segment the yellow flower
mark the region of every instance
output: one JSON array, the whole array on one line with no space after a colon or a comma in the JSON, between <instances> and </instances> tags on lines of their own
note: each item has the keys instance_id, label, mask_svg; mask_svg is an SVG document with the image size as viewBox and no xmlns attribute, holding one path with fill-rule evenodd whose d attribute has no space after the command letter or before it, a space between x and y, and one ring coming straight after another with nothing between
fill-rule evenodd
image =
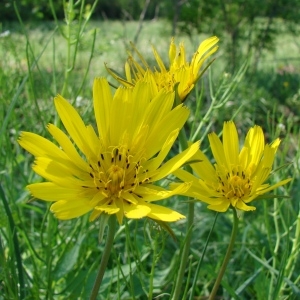
<instances>
[{"instance_id":1,"label":"yellow flower","mask_svg":"<svg viewBox=\"0 0 300 300\"><path fill-rule=\"evenodd\" d=\"M170 64L169 69L166 68L161 57L159 55L155 48L153 47L154 56L158 65L158 68L151 69L143 57L133 45L134 50L138 55L142 63L140 64L130 55L125 65L125 69L126 79L123 79L110 69L106 68L112 76L122 84L127 87L131 87L140 81L151 82L153 90L157 93L162 89L169 91L173 91L176 84L178 83L178 94L181 101L183 102L194 87L195 84L202 75L206 69L199 73L200 69L207 58L217 51L218 47L214 45L220 40L214 36L203 41L199 46L190 63L186 61L186 52L183 44L179 44L179 50L178 52L173 38L171 41L169 52L169 60Z\"/></svg>"},{"instance_id":2,"label":"yellow flower","mask_svg":"<svg viewBox=\"0 0 300 300\"><path fill-rule=\"evenodd\" d=\"M243 148L239 151L239 143L238 134L234 123L231 121L224 123L223 132L223 144L215 133L209 134L209 140L212 152L216 163L212 165L204 154L199 150L193 159L200 161L191 165L198 178L183 170L177 170L174 174L183 181L192 182L192 187L184 194L210 204L207 208L220 212L225 212L231 206L244 211L256 210L254 206L248 206L255 198L289 182L291 179L283 180L271 186L265 182L268 178L272 170L272 166L277 149L280 143L278 138L270 144L265 145L263 132L261 127L257 126L252 127L247 134ZM175 184L171 188L179 186Z\"/></svg>"},{"instance_id":3,"label":"yellow flower","mask_svg":"<svg viewBox=\"0 0 300 300\"><path fill-rule=\"evenodd\" d=\"M52 124L47 125L48 131L60 146L36 134L28 132L22 132L19 141L20 145L36 157L33 169L36 173L45 178L47 182L31 184L27 187L35 198L54 202L50 210L60 219L69 219L77 217L91 211L90 220L95 220L101 213L116 214L120 225L124 216L135 219L146 217L167 222L176 221L184 216L168 208L153 204L153 201L160 200L185 191L189 188L189 184L179 185L175 190L169 191L159 186L153 184L177 169L195 154L199 147L197 142L186 150L162 164L189 114L188 109L181 105L173 109L174 93L161 92L154 97L148 84L142 83L137 84L133 89L119 88L113 97L107 81L103 79L95 79L93 88L94 108L98 132L96 133L91 125L86 126L77 112L62 96L58 95L54 100L56 109L65 128L70 138L60 129Z\"/></svg>"}]
</instances>

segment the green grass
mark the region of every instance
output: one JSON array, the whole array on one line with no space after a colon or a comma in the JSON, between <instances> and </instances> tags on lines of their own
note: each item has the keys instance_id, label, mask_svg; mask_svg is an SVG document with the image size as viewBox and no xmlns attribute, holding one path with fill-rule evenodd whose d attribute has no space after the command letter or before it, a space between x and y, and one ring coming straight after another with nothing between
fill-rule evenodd
<instances>
[{"instance_id":1,"label":"green grass","mask_svg":"<svg viewBox=\"0 0 300 300\"><path fill-rule=\"evenodd\" d=\"M2 28L10 30L10 35L0 38L0 150L0 199L0 299L88 299L105 244L98 242L99 222L89 223L88 216L68 221L59 221L50 214L48 203L33 200L25 188L27 184L42 180L30 170L34 158L19 147L17 140L21 131L29 131L50 138L45 129L48 122L58 122L53 103L53 96L60 93L74 103L86 122L94 122L92 115L92 84L94 77L104 76L110 79L104 67L104 62L122 74L129 47L129 40L133 40L138 24L134 22L100 22L91 21L84 30L74 53L75 44L71 44L71 54L76 53L76 60L68 65L67 41L53 23L27 24L7 24ZM264 128L268 142L279 136L283 139L275 163L276 167L289 164L272 175L272 182L292 176L292 183L276 190L277 199L256 200L257 211L242 214L236 244L218 295L224 299L300 299L299 268L300 219L299 202L300 195L299 104L299 83L300 65L293 59L298 53L297 41L290 36L283 36L274 52L265 52L259 66L259 72L245 75L221 109L213 110L196 139L203 139L202 149L206 149L208 145L205 129L221 132L223 120L234 119L243 137L248 128L256 123ZM118 230L104 280L99 293L99 299L148 299L151 267L154 261L155 266L153 296L159 299L169 299L178 269L185 236L185 220L170 225L177 238L177 242L149 220L126 221ZM232 226L231 212L219 215L206 252L195 287L195 299L204 299L209 295L226 250ZM215 213L206 209L206 205L199 202L195 204L195 219L188 265L190 277L188 282L188 270L184 279L188 296L198 261L201 257L205 242L214 220ZM209 107L211 96L217 94L218 101L230 86L235 75L226 73L222 47L225 41L221 41L217 60L211 67L211 81L207 76L203 79L204 93L200 118L193 120L193 113L189 121L198 124ZM160 22L145 22L136 47L148 58L149 64L154 63L149 45L153 43L166 61L171 34L170 23ZM186 215L187 209L186 199L177 197L162 202ZM176 41L183 40L190 54L197 46L184 36L177 36ZM197 88L186 104L193 109L199 96ZM72 37L76 36L79 27L72 27ZM62 33L68 29L60 23ZM202 36L193 39L197 44ZM288 199L279 196L290 195ZM65 71L71 66L70 73Z\"/></svg>"}]
</instances>

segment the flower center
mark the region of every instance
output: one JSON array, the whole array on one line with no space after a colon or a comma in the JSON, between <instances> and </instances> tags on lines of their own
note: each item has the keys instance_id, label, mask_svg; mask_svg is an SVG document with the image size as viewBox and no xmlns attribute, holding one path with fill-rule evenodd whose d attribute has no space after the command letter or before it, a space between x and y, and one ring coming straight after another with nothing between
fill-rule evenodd
<instances>
[{"instance_id":1,"label":"flower center","mask_svg":"<svg viewBox=\"0 0 300 300\"><path fill-rule=\"evenodd\" d=\"M164 89L165 89L168 91L173 91L174 86L176 83L175 77L174 73L170 72L163 73L156 71L154 73L156 83L159 90Z\"/></svg>"},{"instance_id":2,"label":"flower center","mask_svg":"<svg viewBox=\"0 0 300 300\"><path fill-rule=\"evenodd\" d=\"M98 161L92 160L89 161L90 170L89 171L89 175L92 179L91 186L82 186L86 188L95 188L103 193L103 195L108 198L120 198L123 192L134 193L135 188L140 184L144 183L150 180L150 177L147 177L148 170L144 170L144 169L140 162L144 160L141 154L131 154L128 148L122 147L113 147L112 151L105 151L99 155ZM142 197L136 194L135 194L137 197Z\"/></svg>"},{"instance_id":3,"label":"flower center","mask_svg":"<svg viewBox=\"0 0 300 300\"><path fill-rule=\"evenodd\" d=\"M112 165L108 170L107 172L109 181L108 182L108 186L112 194L114 194L119 191L120 187L122 186L122 182L124 178L125 172L125 170L117 165Z\"/></svg>"},{"instance_id":4,"label":"flower center","mask_svg":"<svg viewBox=\"0 0 300 300\"><path fill-rule=\"evenodd\" d=\"M223 197L227 198L228 199L235 199L239 200L246 196L248 196L251 192L252 187L252 183L250 179L250 176L248 175L243 171L239 172L239 171L232 170L230 174L229 172L224 176L220 175L218 176L219 182L217 189L217 192L221 193Z\"/></svg>"}]
</instances>

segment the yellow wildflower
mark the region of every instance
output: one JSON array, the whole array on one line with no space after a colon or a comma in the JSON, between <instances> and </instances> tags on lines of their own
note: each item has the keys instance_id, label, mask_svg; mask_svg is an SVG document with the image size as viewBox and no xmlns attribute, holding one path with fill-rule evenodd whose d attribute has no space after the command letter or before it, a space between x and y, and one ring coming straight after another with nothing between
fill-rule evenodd
<instances>
[{"instance_id":1,"label":"yellow wildflower","mask_svg":"<svg viewBox=\"0 0 300 300\"><path fill-rule=\"evenodd\" d=\"M48 130L59 146L36 134L28 132L22 132L19 141L20 145L36 157L33 169L36 173L45 178L47 182L30 184L28 188L35 198L53 202L50 210L60 219L69 219L77 217L91 211L90 220L93 220L103 213L116 215L120 225L124 216L135 219L145 217L168 222L175 221L185 217L169 208L153 204L153 202L184 192L189 188L189 184L181 184L176 189L169 191L152 183L165 177L177 169L195 154L199 147L198 142L168 161L163 163L179 132L189 115L188 109L181 105L173 109L174 93L161 92L154 97L149 84L139 83L132 89L120 88L112 96L108 82L104 79L95 79L93 89L93 93L95 116L98 129L97 134L91 125L86 126L76 110L60 94L54 99L55 107L66 130L70 137L63 131L51 123L47 126Z\"/></svg>"},{"instance_id":2,"label":"yellow wildflower","mask_svg":"<svg viewBox=\"0 0 300 300\"><path fill-rule=\"evenodd\" d=\"M206 69L199 73L203 64L211 55L217 51L218 47L214 45L220 40L214 36L203 41L199 46L190 63L186 60L186 52L183 43L180 44L178 52L173 38L171 41L169 52L169 60L170 64L169 69L167 69L157 51L153 46L153 53L159 68L151 69L143 57L133 45L134 50L138 55L142 63L140 64L130 55L125 65L125 71L126 79L123 79L110 69L106 68L112 76L122 84L127 87L131 87L141 80L152 84L154 92L158 93L162 89L169 91L173 91L177 83L178 85L178 94L181 101L183 102L194 87L195 84L202 75Z\"/></svg>"},{"instance_id":3,"label":"yellow wildflower","mask_svg":"<svg viewBox=\"0 0 300 300\"><path fill-rule=\"evenodd\" d=\"M209 134L209 140L212 152L216 163L212 165L204 154L199 150L193 159L200 161L191 165L197 177L183 170L177 170L174 174L183 181L188 182L193 182L191 188L184 194L202 201L209 204L208 208L219 212L225 212L231 206L244 211L256 210L256 207L247 205L257 197L289 182L292 179L285 179L271 186L265 182L268 178L272 170L272 166L280 140L277 138L270 144L265 145L263 132L261 126L255 126L250 129L246 137L243 148L239 152L239 140L237 131L234 123L230 121L224 123L223 132L223 144L215 133ZM174 183L173 188L179 185Z\"/></svg>"}]
</instances>

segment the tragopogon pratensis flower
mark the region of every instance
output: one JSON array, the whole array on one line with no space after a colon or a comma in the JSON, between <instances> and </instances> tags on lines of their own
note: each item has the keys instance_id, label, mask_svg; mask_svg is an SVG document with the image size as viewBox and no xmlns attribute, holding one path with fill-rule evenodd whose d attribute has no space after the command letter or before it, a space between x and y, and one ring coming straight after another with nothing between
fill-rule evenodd
<instances>
[{"instance_id":1,"label":"tragopogon pratensis flower","mask_svg":"<svg viewBox=\"0 0 300 300\"><path fill-rule=\"evenodd\" d=\"M122 84L127 87L133 87L138 81L143 81L151 83L155 92L159 92L162 88L168 91L173 91L176 84L179 82L177 92L182 103L194 87L195 84L204 73L205 69L200 73L200 69L207 58L217 51L218 47L216 43L220 40L214 36L203 41L199 46L190 63L186 60L186 51L182 42L179 46L179 50L178 52L173 38L171 41L169 52L169 60L170 64L169 69L167 69L157 51L153 46L153 50L154 56L158 65L158 68L151 68L143 57L136 48L132 45L134 50L140 59L141 65L130 55L125 65L125 71L126 79L124 79L108 68L107 69L112 76Z\"/></svg>"},{"instance_id":2,"label":"tragopogon pratensis flower","mask_svg":"<svg viewBox=\"0 0 300 300\"><path fill-rule=\"evenodd\" d=\"M277 149L280 143L278 138L274 140L271 144L265 144L264 136L261 126L255 126L250 128L241 151L239 151L239 139L235 124L231 121L224 123L223 132L223 144L215 133L209 134L209 140L211 148L215 161L214 167L209 161L205 155L199 150L193 159L200 161L191 165L197 177L183 170L177 170L174 174L183 181L188 182L193 182L191 188L184 194L210 204L207 208L220 212L225 212L231 206L244 211L256 210L256 207L247 205L258 197L288 182L292 179L285 179L271 186L265 182L268 178L272 170L272 166ZM176 188L177 184L173 184L172 188Z\"/></svg>"},{"instance_id":3,"label":"tragopogon pratensis flower","mask_svg":"<svg viewBox=\"0 0 300 300\"><path fill-rule=\"evenodd\" d=\"M154 201L164 199L178 193L183 193L189 188L189 184L182 184L170 191L152 183L165 177L177 169L195 154L199 147L197 142L183 152L163 163L181 128L187 119L189 112L187 108L181 105L173 109L174 93L162 91L154 97L148 83L138 83L134 88L128 89L121 87L112 96L108 82L104 79L95 79L93 89L94 109L98 132L90 125L86 126L76 110L60 94L54 99L55 107L68 134L52 124L47 125L48 131L60 146L36 134L28 132L22 132L19 141L20 145L35 156L34 171L48 181L31 184L27 187L35 198L54 202L50 208L58 219L69 219L77 217L91 211L90 220L93 220L103 213L116 215L120 225L124 217L136 219L145 217L168 222L175 221L184 217L180 214L168 208L154 204Z\"/></svg>"}]
</instances>

